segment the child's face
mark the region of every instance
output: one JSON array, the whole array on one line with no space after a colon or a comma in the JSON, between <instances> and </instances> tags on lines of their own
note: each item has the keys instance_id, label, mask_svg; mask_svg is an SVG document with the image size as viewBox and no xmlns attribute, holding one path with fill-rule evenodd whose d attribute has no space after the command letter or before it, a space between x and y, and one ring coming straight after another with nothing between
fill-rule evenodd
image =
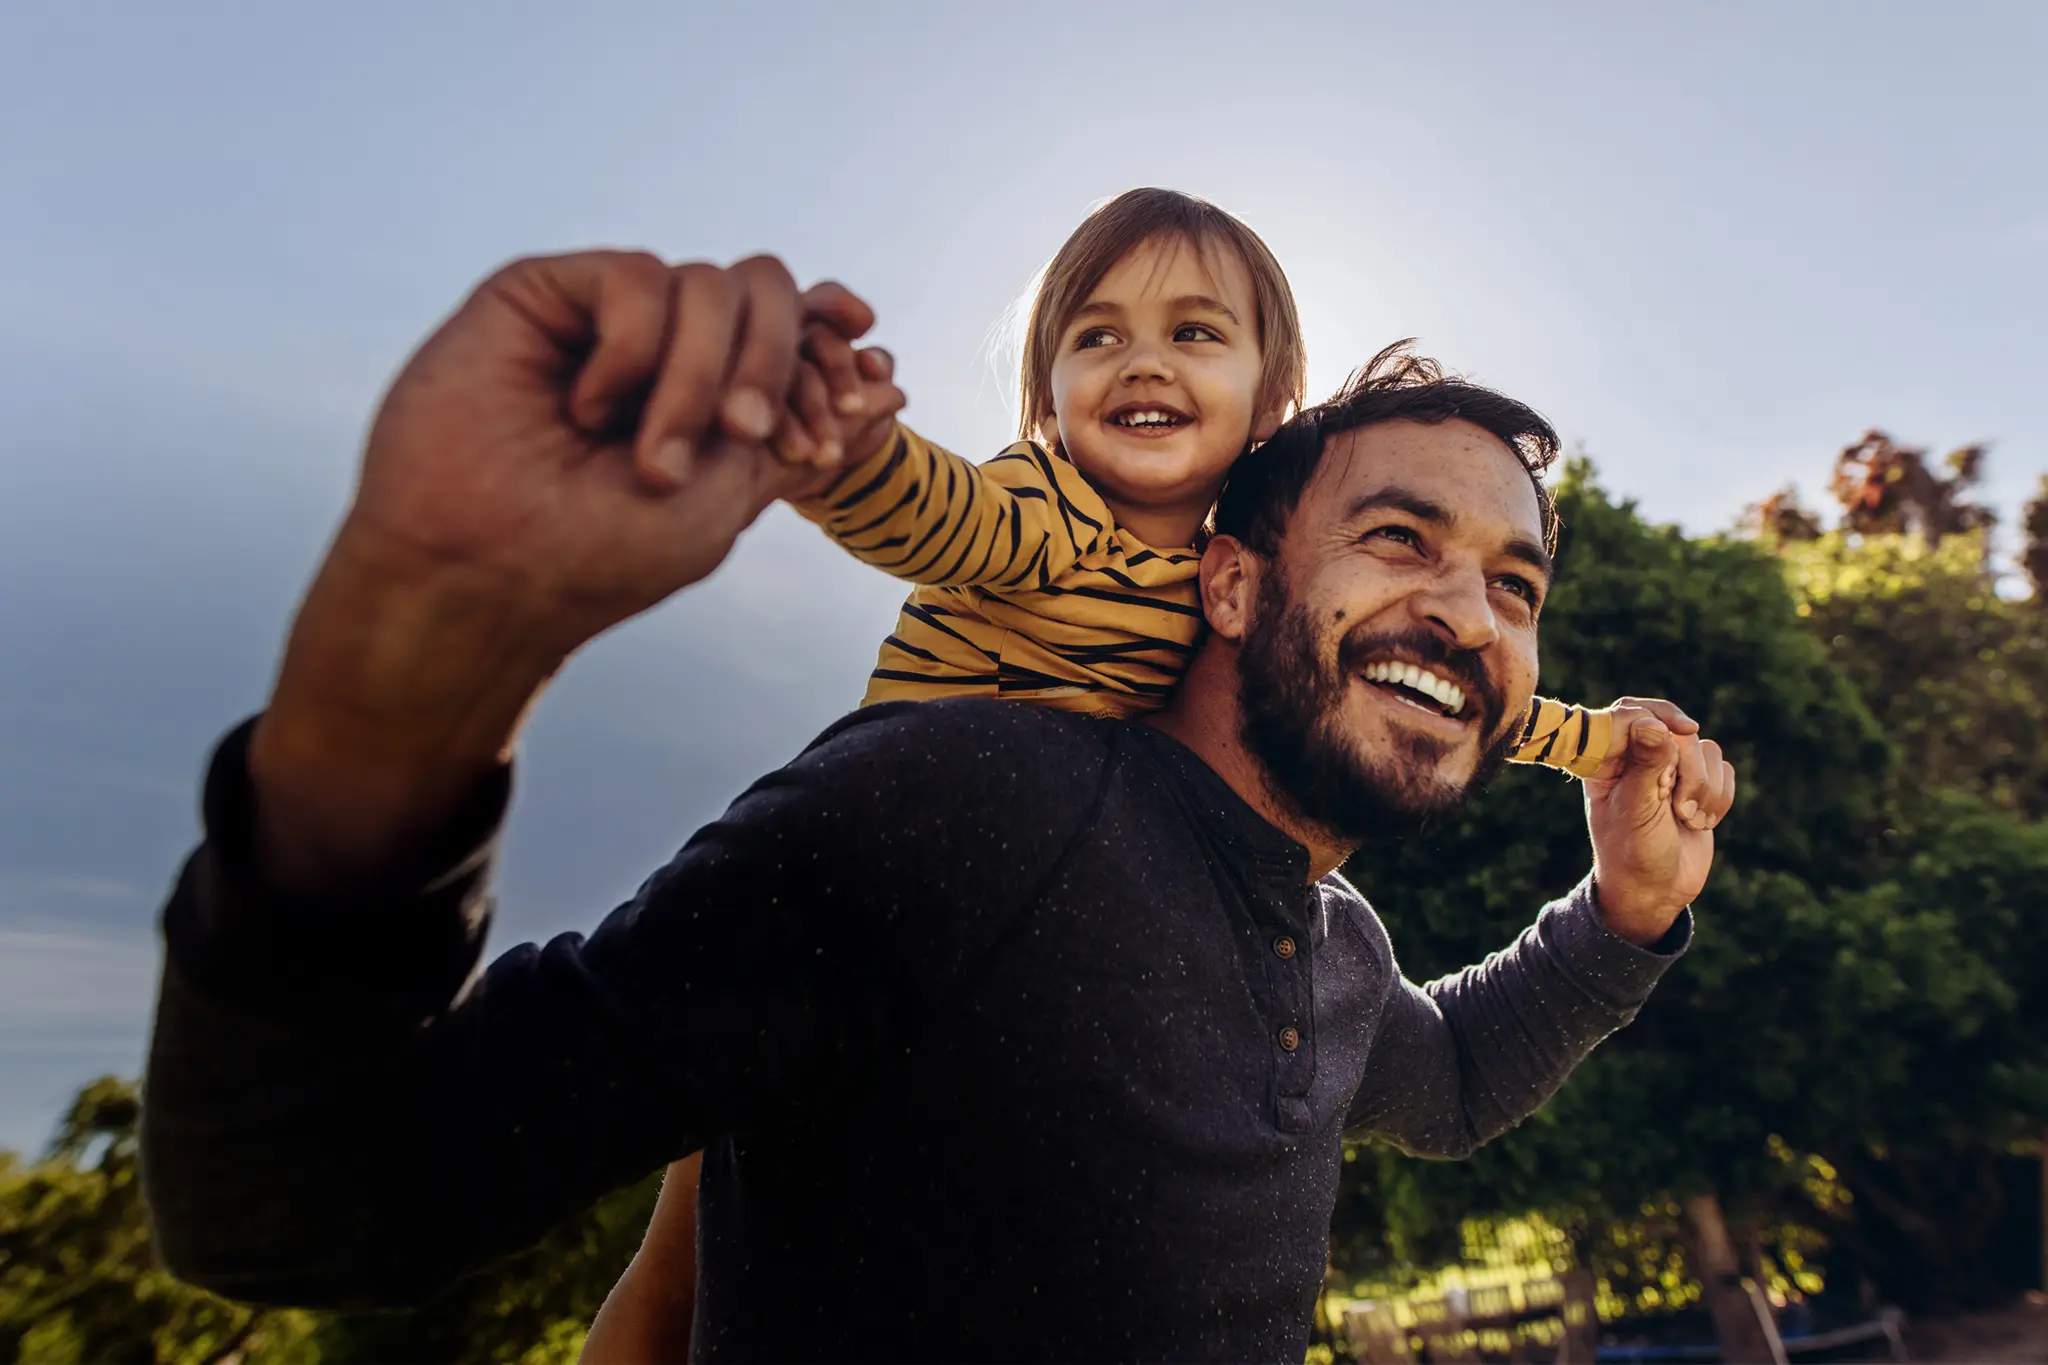
<instances>
[{"instance_id":1,"label":"child's face","mask_svg":"<svg viewBox=\"0 0 2048 1365\"><path fill-rule=\"evenodd\" d=\"M1269 434L1279 415L1256 413L1261 370L1254 295L1249 272L1232 251L1215 251L1209 263L1195 247L1175 239L1153 239L1133 249L1106 274L1061 333L1050 377L1059 438L1067 454L1129 529L1152 546L1190 544L1231 465L1254 434Z\"/></svg>"}]
</instances>

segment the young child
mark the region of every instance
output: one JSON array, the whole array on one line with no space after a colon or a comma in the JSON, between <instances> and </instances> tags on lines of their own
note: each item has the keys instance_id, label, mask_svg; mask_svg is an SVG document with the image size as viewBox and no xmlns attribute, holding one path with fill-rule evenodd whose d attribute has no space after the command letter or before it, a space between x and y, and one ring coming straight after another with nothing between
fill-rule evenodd
<instances>
[{"instance_id":1,"label":"young child","mask_svg":"<svg viewBox=\"0 0 2048 1365\"><path fill-rule=\"evenodd\" d=\"M938 448L885 414L859 425L845 445L846 467L795 505L857 558L916 584L872 672L863 702L984 695L1121 717L1161 707L1194 651L1202 623L1197 584L1200 535L1229 470L1304 402L1305 354L1290 286L1275 258L1250 228L1207 202L1159 188L1120 194L1086 218L1047 266L1030 307L1020 371L1020 440L982 466ZM584 1348L585 1365L686 1349L691 1310L697 1157L671 1167L643 1249L607 1302ZM1535 698L1510 759L1594 774L1618 736L1610 713ZM1434 679L1406 678L1417 704L1464 704Z\"/></svg>"},{"instance_id":2,"label":"young child","mask_svg":"<svg viewBox=\"0 0 2048 1365\"><path fill-rule=\"evenodd\" d=\"M1290 287L1276 260L1250 228L1210 204L1172 191L1140 188L1109 201L1083 222L1046 268L1029 312L1020 373L1020 441L980 466L937 447L893 420L870 424L847 443L848 468L797 508L858 559L917 584L881 651L863 702L985 695L1128 717L1162 706L1191 654L1202 626L1196 583L1201 532L1230 467L1304 401L1304 351ZM1608 714L1537 698L1511 758L1588 775L1605 759L1613 730Z\"/></svg>"}]
</instances>

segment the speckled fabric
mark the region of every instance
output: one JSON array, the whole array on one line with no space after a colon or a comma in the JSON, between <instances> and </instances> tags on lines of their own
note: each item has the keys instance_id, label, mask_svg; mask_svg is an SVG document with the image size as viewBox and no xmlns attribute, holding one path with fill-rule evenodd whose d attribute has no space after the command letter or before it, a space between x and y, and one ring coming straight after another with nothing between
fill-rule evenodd
<instances>
[{"instance_id":1,"label":"speckled fabric","mask_svg":"<svg viewBox=\"0 0 2048 1365\"><path fill-rule=\"evenodd\" d=\"M970 700L867 707L757 784L593 932L513 949L479 972L492 846L507 794L483 791L418 869L310 901L285 902L250 872L243 731L222 744L208 785L207 832L165 910L168 953L145 1107L145 1173L161 1246L178 1271L236 1297L321 1303L407 1300L524 1243L593 1198L705 1145L696 1356L711 1360L1301 1360L1320 1278L1345 1129L1379 1132L1420 1155L1460 1156L1533 1111L1600 1039L1627 1021L1689 938L1689 916L1652 952L1608 934L1583 883L1487 962L1421 988L1404 981L1373 909L1338 876L1310 884L1305 851L1259 818L1198 758L1153 727L1003 702Z\"/></svg>"}]
</instances>

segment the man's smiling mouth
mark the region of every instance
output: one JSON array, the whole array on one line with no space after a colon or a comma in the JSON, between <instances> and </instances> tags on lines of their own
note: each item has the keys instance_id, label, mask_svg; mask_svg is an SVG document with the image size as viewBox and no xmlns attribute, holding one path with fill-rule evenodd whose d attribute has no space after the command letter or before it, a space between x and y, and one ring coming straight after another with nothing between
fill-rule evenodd
<instances>
[{"instance_id":1,"label":"man's smiling mouth","mask_svg":"<svg viewBox=\"0 0 2048 1365\"><path fill-rule=\"evenodd\" d=\"M1358 674L1362 679L1412 706L1439 716L1455 719L1462 716L1466 708L1466 694L1463 688L1443 675L1423 666L1398 661L1380 660L1366 665Z\"/></svg>"}]
</instances>

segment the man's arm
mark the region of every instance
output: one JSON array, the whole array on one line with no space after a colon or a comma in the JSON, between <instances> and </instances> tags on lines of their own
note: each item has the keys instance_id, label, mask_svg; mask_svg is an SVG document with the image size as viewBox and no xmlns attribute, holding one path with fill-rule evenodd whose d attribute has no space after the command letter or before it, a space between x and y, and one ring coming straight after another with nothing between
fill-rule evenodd
<instances>
[{"instance_id":1,"label":"man's arm","mask_svg":"<svg viewBox=\"0 0 2048 1365\"><path fill-rule=\"evenodd\" d=\"M644 253L596 252L517 262L494 275L411 357L374 421L353 502L298 614L270 702L257 724L225 745L208 784L208 841L189 863L165 917L168 952L144 1111L144 1161L158 1233L174 1267L222 1285L331 1297L371 1292L448 1259L447 1235L401 1210L475 1196L461 1184L523 1093L509 1075L522 1062L544 1068L533 1092L573 1101L582 1080L558 1069L610 1019L602 938L513 955L465 993L484 930L490 848L509 784L509 754L520 723L546 679L586 640L710 572L764 505L799 483L765 449L793 371L803 310L780 263L671 267ZM506 1171L494 1202L510 1206L484 1242L547 1205L564 1179L541 1167ZM549 1152L576 1182L604 1181L617 1153ZM567 1036L517 1037L520 1019L555 1018ZM388 1267L363 1264L368 1246L389 1248ZM472 1103L450 1112L437 1089Z\"/></svg>"},{"instance_id":2,"label":"man's arm","mask_svg":"<svg viewBox=\"0 0 2048 1365\"><path fill-rule=\"evenodd\" d=\"M1685 951L1691 936L1689 912L1650 948L1638 947L1609 931L1596 907L1590 878L1544 911L1513 945L1473 967L1419 987L1397 975L1368 1063L1366 1077L1346 1123L1347 1128L1388 1139L1413 1155L1459 1158L1514 1126L1548 1100L1599 1042L1631 1020L1664 970Z\"/></svg>"},{"instance_id":3,"label":"man's arm","mask_svg":"<svg viewBox=\"0 0 2048 1365\"><path fill-rule=\"evenodd\" d=\"M1736 776L1715 742L1698 737L1698 726L1677 706L1662 699L1622 698L1612 710L1623 737L1599 772L1585 776L1585 796L1594 872L1562 900L1547 907L1509 949L1419 990L1398 974L1347 1126L1387 1137L1415 1154L1460 1157L1514 1125L1548 1099L1599 1041L1631 1020L1662 973L1691 942L1690 906L1711 871L1715 828L1733 806Z\"/></svg>"},{"instance_id":4,"label":"man's arm","mask_svg":"<svg viewBox=\"0 0 2048 1365\"><path fill-rule=\"evenodd\" d=\"M485 791L434 840L412 883L344 893L284 892L254 865L254 793L243 762L243 730L221 747L209 783L206 836L165 911L167 954L144 1112L145 1173L159 1244L173 1272L237 1299L318 1304L412 1301L487 1260L525 1246L576 1209L723 1134L772 1128L824 1110L1021 905L1083 818L1071 794L1095 782L1100 750L1058 744L1056 723L1035 708L985 704L872 706L841 722L795 761L758 782L592 933L516 948L475 972L487 918L490 843L504 788ZM1018 806L1065 815L1016 825Z\"/></svg>"},{"instance_id":5,"label":"man's arm","mask_svg":"<svg viewBox=\"0 0 2048 1365\"><path fill-rule=\"evenodd\" d=\"M1107 541L1113 527L1112 513L1072 465L1032 444L1020 443L986 464L976 465L897 424L873 456L850 467L821 492L796 502L797 509L855 557L898 578L929 586L982 586L999 591L1042 588Z\"/></svg>"}]
</instances>

